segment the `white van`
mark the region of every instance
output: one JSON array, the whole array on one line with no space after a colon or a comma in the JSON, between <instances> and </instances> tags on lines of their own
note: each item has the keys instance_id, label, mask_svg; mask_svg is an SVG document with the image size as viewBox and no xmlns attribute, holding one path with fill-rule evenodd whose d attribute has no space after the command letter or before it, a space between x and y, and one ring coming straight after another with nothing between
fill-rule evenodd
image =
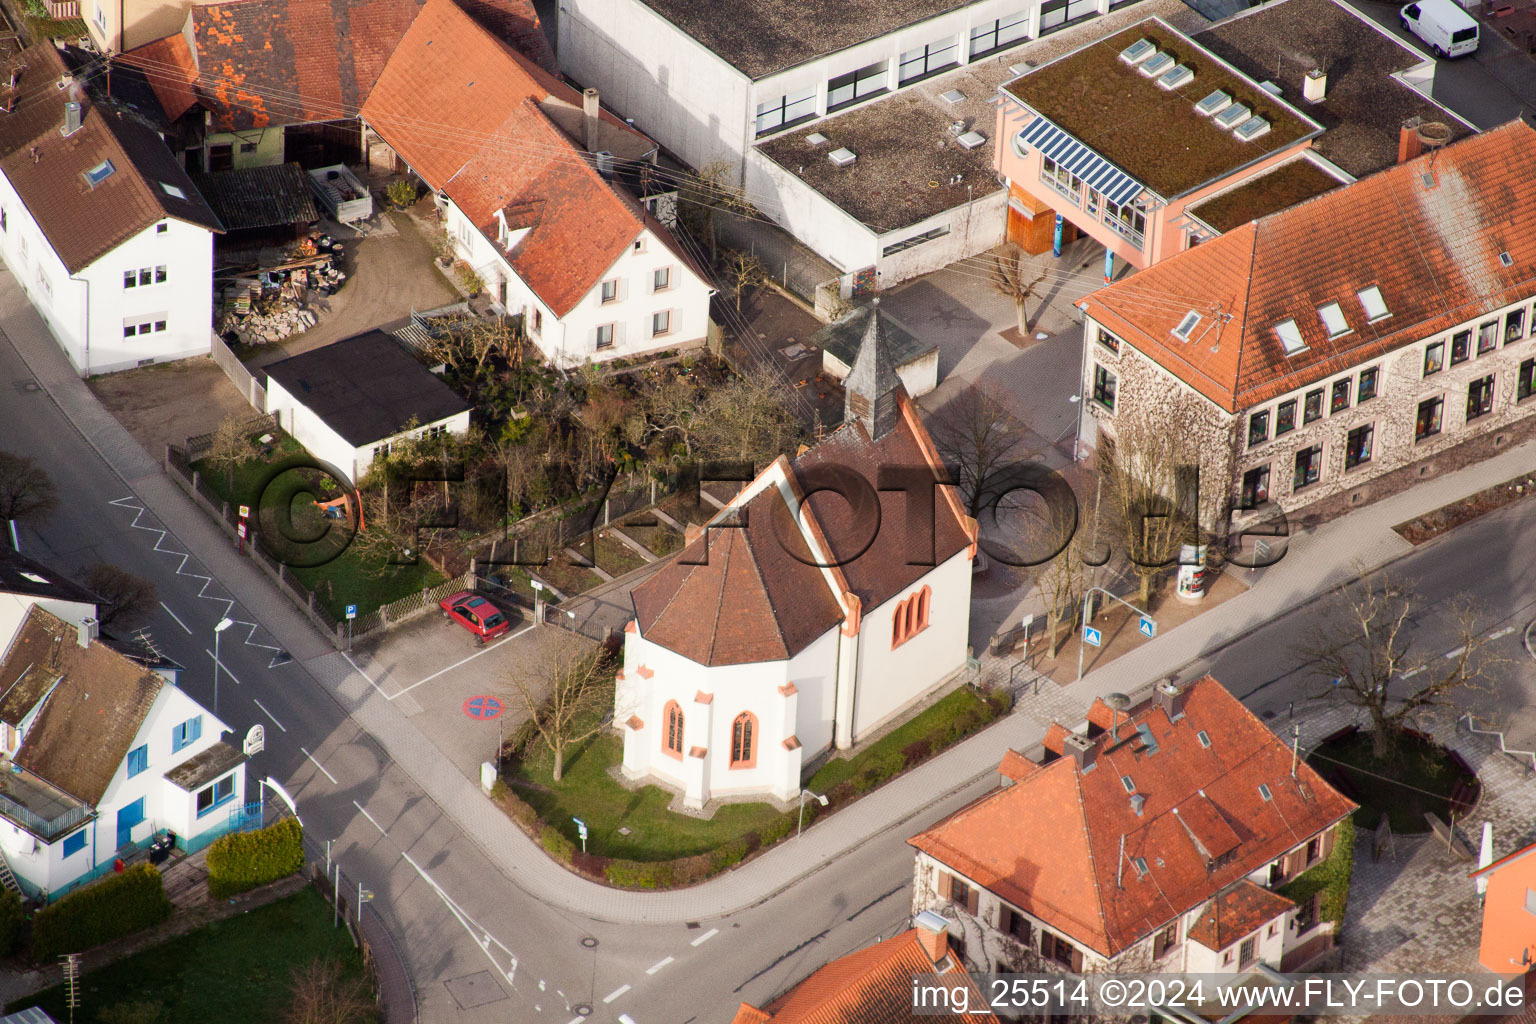
<instances>
[{"instance_id":1,"label":"white van","mask_svg":"<svg viewBox=\"0 0 1536 1024\"><path fill-rule=\"evenodd\" d=\"M1452 0L1417 0L1401 8L1400 20L1404 29L1418 37L1432 49L1436 56L1441 58L1456 57L1473 53L1479 46L1479 28L1477 22L1460 6Z\"/></svg>"}]
</instances>

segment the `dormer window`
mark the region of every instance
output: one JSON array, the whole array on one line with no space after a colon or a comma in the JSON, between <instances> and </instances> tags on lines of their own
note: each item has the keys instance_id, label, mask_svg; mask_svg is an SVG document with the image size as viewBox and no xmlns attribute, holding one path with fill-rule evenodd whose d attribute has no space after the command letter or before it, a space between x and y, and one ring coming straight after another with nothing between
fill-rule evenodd
<instances>
[{"instance_id":1,"label":"dormer window","mask_svg":"<svg viewBox=\"0 0 1536 1024\"><path fill-rule=\"evenodd\" d=\"M1307 346L1294 319L1286 319L1276 324L1274 329L1286 355L1290 356L1306 350Z\"/></svg>"},{"instance_id":2,"label":"dormer window","mask_svg":"<svg viewBox=\"0 0 1536 1024\"><path fill-rule=\"evenodd\" d=\"M1386 305L1379 289L1375 286L1371 286L1357 293L1360 303L1368 321L1373 323L1391 315Z\"/></svg>"},{"instance_id":3,"label":"dormer window","mask_svg":"<svg viewBox=\"0 0 1536 1024\"><path fill-rule=\"evenodd\" d=\"M1192 310L1187 312L1171 333L1181 341L1188 341L1191 334L1198 325L1202 315Z\"/></svg>"},{"instance_id":4,"label":"dormer window","mask_svg":"<svg viewBox=\"0 0 1536 1024\"><path fill-rule=\"evenodd\" d=\"M1319 308L1319 313L1330 338L1338 337L1350 331L1341 308L1338 303L1330 303Z\"/></svg>"}]
</instances>

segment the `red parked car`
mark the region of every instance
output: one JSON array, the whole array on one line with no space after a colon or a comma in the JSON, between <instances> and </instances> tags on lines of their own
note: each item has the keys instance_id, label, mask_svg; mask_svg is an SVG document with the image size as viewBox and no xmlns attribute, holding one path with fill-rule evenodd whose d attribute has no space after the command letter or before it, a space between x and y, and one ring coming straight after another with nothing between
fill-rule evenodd
<instances>
[{"instance_id":1,"label":"red parked car","mask_svg":"<svg viewBox=\"0 0 1536 1024\"><path fill-rule=\"evenodd\" d=\"M476 637L482 643L507 633L512 625L503 613L489 601L471 591L462 591L441 600L440 604L445 616L457 622Z\"/></svg>"}]
</instances>

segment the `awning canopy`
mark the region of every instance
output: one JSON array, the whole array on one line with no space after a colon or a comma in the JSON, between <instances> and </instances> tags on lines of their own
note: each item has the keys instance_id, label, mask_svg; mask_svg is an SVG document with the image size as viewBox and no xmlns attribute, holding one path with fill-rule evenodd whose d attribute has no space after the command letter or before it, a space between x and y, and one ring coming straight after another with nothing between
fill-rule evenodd
<instances>
[{"instance_id":1,"label":"awning canopy","mask_svg":"<svg viewBox=\"0 0 1536 1024\"><path fill-rule=\"evenodd\" d=\"M1020 144L1041 150L1043 154L1078 177L1113 203L1124 204L1135 198L1146 189L1143 185L1098 154L1042 117L1037 116L1020 134Z\"/></svg>"}]
</instances>

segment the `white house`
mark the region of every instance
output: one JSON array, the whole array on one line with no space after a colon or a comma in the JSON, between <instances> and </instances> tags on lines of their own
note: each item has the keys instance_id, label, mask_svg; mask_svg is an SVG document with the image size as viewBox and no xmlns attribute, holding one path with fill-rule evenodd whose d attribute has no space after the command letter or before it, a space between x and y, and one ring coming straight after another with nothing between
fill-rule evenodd
<instances>
[{"instance_id":1,"label":"white house","mask_svg":"<svg viewBox=\"0 0 1536 1024\"><path fill-rule=\"evenodd\" d=\"M159 136L134 120L92 104L57 50L44 42L11 59L0 87L7 112L0 120L0 256L82 376L208 353L211 323L213 234L222 230L217 219Z\"/></svg>"},{"instance_id":2,"label":"white house","mask_svg":"<svg viewBox=\"0 0 1536 1024\"><path fill-rule=\"evenodd\" d=\"M266 412L278 415L281 426L313 455L336 469L352 484L364 476L375 457L388 452L390 444L405 436L465 435L469 428L470 405L411 355L394 337L376 330L296 355L267 366Z\"/></svg>"},{"instance_id":3,"label":"white house","mask_svg":"<svg viewBox=\"0 0 1536 1024\"><path fill-rule=\"evenodd\" d=\"M13 637L32 606L39 606L71 624L77 624L96 617L98 599L96 595L45 566L9 548L7 538L0 540L0 640Z\"/></svg>"},{"instance_id":4,"label":"white house","mask_svg":"<svg viewBox=\"0 0 1536 1024\"><path fill-rule=\"evenodd\" d=\"M804 771L821 753L848 748L956 679L965 662L975 521L964 513L931 441L894 371L878 315L871 319L847 383L846 424L792 462L782 457L761 473L664 568L632 591L636 618L627 625L624 664L616 689L615 718L624 734L623 771L628 778L654 780L681 790L687 806L698 807L721 795L763 794L785 801L797 796ZM931 502L932 533L908 535L905 500ZM915 474L906 492L876 489L892 471Z\"/></svg>"},{"instance_id":5,"label":"white house","mask_svg":"<svg viewBox=\"0 0 1536 1024\"><path fill-rule=\"evenodd\" d=\"M6 772L0 796L0 853L27 895L51 895L108 869L125 848L141 849L157 833L169 829L185 842L231 827L231 811L242 807L246 796L244 754L222 741L228 726L159 675L98 639L94 618L74 624L35 604L8 643L0 667L7 688L0 697L0 769Z\"/></svg>"},{"instance_id":6,"label":"white house","mask_svg":"<svg viewBox=\"0 0 1536 1024\"><path fill-rule=\"evenodd\" d=\"M580 95L498 41L450 0L429 0L384 69L363 107L363 119L405 164L437 192L445 228L459 256L483 279L487 291L506 312L523 315L526 332L549 360L563 367L701 345L707 336L710 289L701 272L663 224L626 191L620 180L640 181L655 155L655 145L601 110L595 90Z\"/></svg>"}]
</instances>

